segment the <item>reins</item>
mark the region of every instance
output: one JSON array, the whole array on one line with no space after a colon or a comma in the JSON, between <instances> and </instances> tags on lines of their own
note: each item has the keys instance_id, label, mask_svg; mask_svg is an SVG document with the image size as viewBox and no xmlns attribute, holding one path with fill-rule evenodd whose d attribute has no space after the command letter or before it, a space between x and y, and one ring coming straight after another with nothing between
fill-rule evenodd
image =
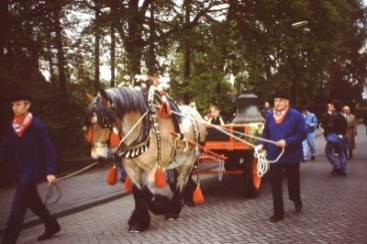
<instances>
[{"instance_id":1,"label":"reins","mask_svg":"<svg viewBox=\"0 0 367 244\"><path fill-rule=\"evenodd\" d=\"M254 139L263 141L269 143L276 144L274 141L252 135L251 134L243 133L237 131L233 131L233 134L232 134L228 132L229 130L225 128L218 126L210 124L209 123L205 121L206 125L210 125L219 131L234 138L235 139L248 145L254 148L254 157L258 159L257 169L257 173L259 177L262 177L267 171L269 167L269 163L274 163L278 162L278 161L283 154L285 150L285 148L283 148L278 156L275 160L268 160L267 157L266 151L261 151L259 147L237 136L233 135L234 134L247 137Z\"/></svg>"},{"instance_id":2,"label":"reins","mask_svg":"<svg viewBox=\"0 0 367 244\"><path fill-rule=\"evenodd\" d=\"M233 135L235 134L240 135L247 137L265 142L274 144L275 146L275 141L273 141L263 138L248 134L235 131L233 131L234 134L232 134L228 132L229 130L220 126L214 125L204 120L197 120L194 118L191 119L198 121L197 122L205 124L205 125L209 125L219 131L233 138L254 148L254 157L258 159L257 169L257 173L259 177L261 177L267 172L269 165L269 163L276 163L280 158L283 154L286 148L282 148L282 150L279 155L275 160L268 160L267 158L266 151L260 151L258 146L251 143L237 136ZM180 113L174 111L170 111L173 113L179 116L183 117L184 115Z\"/></svg>"},{"instance_id":3,"label":"reins","mask_svg":"<svg viewBox=\"0 0 367 244\"><path fill-rule=\"evenodd\" d=\"M48 188L44 201L45 204L50 205L55 204L62 196L62 191L60 187L58 186L57 182L71 177L85 171L90 168L91 168L97 164L98 164L98 161L95 162L77 171L63 177L57 179L52 182L49 182L48 187ZM53 193L53 188L54 186L56 190L58 195L56 199L54 201L50 202L49 201Z\"/></svg>"}]
</instances>

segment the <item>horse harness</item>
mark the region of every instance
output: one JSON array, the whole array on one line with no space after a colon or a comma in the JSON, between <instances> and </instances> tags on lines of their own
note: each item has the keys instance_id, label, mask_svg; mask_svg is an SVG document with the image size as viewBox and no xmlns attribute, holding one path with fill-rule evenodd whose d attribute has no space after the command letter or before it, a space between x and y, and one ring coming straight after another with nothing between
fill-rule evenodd
<instances>
[{"instance_id":1,"label":"horse harness","mask_svg":"<svg viewBox=\"0 0 367 244\"><path fill-rule=\"evenodd\" d=\"M129 133L129 132L125 135L121 134L114 125L114 121L116 117L115 113L105 108L101 108L94 103L94 108L97 112L93 112L93 115L91 119L91 123L98 123L101 127L106 128L112 129L111 136L119 136L119 141L118 145L114 146L111 145L112 149L111 151L121 157L129 159L135 158L139 156L147 151L150 145L150 132L149 120L153 126L153 127L157 137L158 155L158 161L160 165L161 159L161 137L159 129L159 125L157 121L157 116L155 113L154 101L159 102L159 96L155 92L154 86L150 87L148 97L149 109L149 119L146 119L145 117L147 113L140 118L140 119L135 125L139 124L139 122L143 120L142 125L142 129L137 139L131 145L127 146L124 142ZM108 141L104 142L99 142L93 143L93 146L103 147L108 145ZM174 121L176 131L178 127L177 122L178 120ZM133 127L131 130L135 128ZM122 139L120 138L125 137ZM111 137L110 140L111 143Z\"/></svg>"}]
</instances>

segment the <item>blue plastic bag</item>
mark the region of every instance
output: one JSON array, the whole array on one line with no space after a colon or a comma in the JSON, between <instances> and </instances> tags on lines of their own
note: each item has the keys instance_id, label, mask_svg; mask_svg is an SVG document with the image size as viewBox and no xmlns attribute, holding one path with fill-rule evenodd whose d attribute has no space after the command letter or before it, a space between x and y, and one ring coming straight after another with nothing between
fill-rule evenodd
<instances>
[{"instance_id":1,"label":"blue plastic bag","mask_svg":"<svg viewBox=\"0 0 367 244\"><path fill-rule=\"evenodd\" d=\"M325 137L327 141L335 145L341 146L345 146L347 144L347 140L345 136L340 136L335 133L330 133Z\"/></svg>"}]
</instances>

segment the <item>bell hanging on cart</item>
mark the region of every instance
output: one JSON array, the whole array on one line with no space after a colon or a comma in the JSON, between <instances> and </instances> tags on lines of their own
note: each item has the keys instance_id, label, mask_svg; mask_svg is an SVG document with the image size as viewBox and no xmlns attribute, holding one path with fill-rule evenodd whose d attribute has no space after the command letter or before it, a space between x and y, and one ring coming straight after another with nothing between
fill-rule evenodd
<instances>
[{"instance_id":1,"label":"bell hanging on cart","mask_svg":"<svg viewBox=\"0 0 367 244\"><path fill-rule=\"evenodd\" d=\"M260 112L258 100L258 96L254 94L254 92L250 90L244 90L242 94L240 94L237 98L237 110L236 115L232 122L234 124L241 124L254 123L263 122L265 121Z\"/></svg>"}]
</instances>

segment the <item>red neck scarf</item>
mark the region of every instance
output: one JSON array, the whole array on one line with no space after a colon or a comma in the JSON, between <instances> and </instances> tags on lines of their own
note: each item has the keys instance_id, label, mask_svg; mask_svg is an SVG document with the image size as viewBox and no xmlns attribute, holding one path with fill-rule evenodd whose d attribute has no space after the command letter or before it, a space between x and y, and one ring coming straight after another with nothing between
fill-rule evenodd
<instances>
[{"instance_id":1,"label":"red neck scarf","mask_svg":"<svg viewBox=\"0 0 367 244\"><path fill-rule=\"evenodd\" d=\"M27 114L20 116L17 117L15 116L12 123L13 128L18 137L21 137L24 132L29 125L31 124L33 117L31 113L27 113Z\"/></svg>"},{"instance_id":2,"label":"red neck scarf","mask_svg":"<svg viewBox=\"0 0 367 244\"><path fill-rule=\"evenodd\" d=\"M289 106L287 106L285 110L281 111L278 112L274 110L273 115L275 122L277 125L283 122L283 121L286 116L289 109Z\"/></svg>"}]
</instances>

